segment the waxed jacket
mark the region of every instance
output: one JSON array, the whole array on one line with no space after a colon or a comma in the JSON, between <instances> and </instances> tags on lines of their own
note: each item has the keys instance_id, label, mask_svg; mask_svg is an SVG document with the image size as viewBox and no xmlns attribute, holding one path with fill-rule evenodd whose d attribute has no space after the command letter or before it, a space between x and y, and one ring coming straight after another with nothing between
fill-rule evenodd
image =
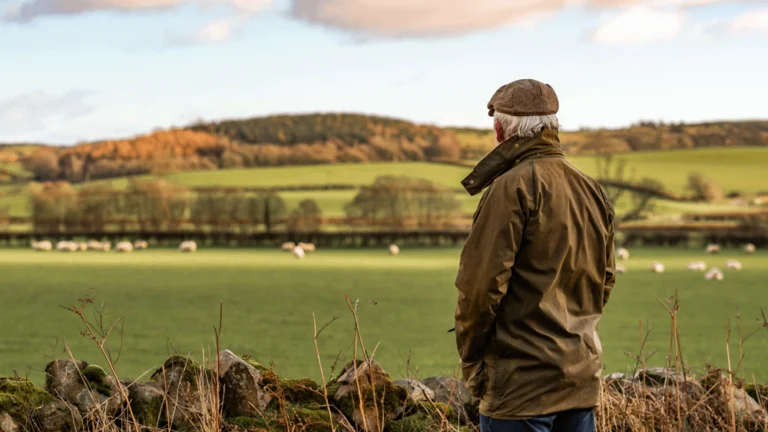
<instances>
[{"instance_id":1,"label":"waxed jacket","mask_svg":"<svg viewBox=\"0 0 768 432\"><path fill-rule=\"evenodd\" d=\"M615 281L614 236L614 209L600 185L568 162L560 149L557 131L545 129L533 138L513 138L502 143L480 162L462 183L470 194L475 195L487 187L475 213L472 229L462 251L456 283L458 300L455 316L456 341L462 364L463 377L475 397L480 399L480 413L495 419L522 419L568 410L598 406L602 368L602 349L597 330L601 315Z\"/></svg>"}]
</instances>

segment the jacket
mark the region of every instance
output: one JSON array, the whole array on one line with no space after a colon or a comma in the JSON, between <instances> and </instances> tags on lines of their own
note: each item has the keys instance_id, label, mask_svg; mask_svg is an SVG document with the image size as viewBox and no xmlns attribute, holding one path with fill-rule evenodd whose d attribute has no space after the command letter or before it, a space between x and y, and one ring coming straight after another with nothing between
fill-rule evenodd
<instances>
[{"instance_id":1,"label":"jacket","mask_svg":"<svg viewBox=\"0 0 768 432\"><path fill-rule=\"evenodd\" d=\"M598 405L602 367L602 348L597 331L600 318L615 282L614 233L614 208L600 185L568 162L560 149L558 134L555 130L545 129L533 138L513 138L502 143L479 163L462 183L473 196L488 186L474 215L472 228L463 248L456 283L458 299L455 315L456 341L462 364L463 377L475 398L480 398L480 412L490 418L509 420L524 419L572 409L592 408Z\"/></svg>"}]
</instances>

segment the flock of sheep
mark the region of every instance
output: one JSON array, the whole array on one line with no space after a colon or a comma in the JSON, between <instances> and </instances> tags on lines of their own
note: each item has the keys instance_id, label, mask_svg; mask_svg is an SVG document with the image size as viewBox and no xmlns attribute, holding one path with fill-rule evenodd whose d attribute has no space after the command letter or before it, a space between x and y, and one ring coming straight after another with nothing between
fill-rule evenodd
<instances>
[{"instance_id":1,"label":"flock of sheep","mask_svg":"<svg viewBox=\"0 0 768 432\"><path fill-rule=\"evenodd\" d=\"M724 277L723 271L717 267L707 268L707 264L702 260L692 262L687 265L687 270L705 272L705 280L712 280L721 281ZM731 270L742 270L742 264L740 261L731 259L726 261L726 269ZM662 273L666 270L664 264L657 261L653 261L650 266L650 271L656 273ZM628 249L621 248L616 251L616 259L623 261L628 260L630 255ZM719 253L721 249L719 245L715 244L709 244L705 250L707 254L715 254ZM752 244L747 244L744 248L745 254L754 254L757 248ZM616 272L622 274L627 272L627 268L621 264L616 264Z\"/></svg>"},{"instance_id":2,"label":"flock of sheep","mask_svg":"<svg viewBox=\"0 0 768 432\"><path fill-rule=\"evenodd\" d=\"M112 248L112 242L101 242L93 240L86 242L77 242L64 240L57 243L55 249L56 251L65 252L92 251L109 252ZM141 250L148 249L148 242L144 240L137 240L133 243L126 241L117 242L114 249L117 252L131 252L135 250ZM31 241L32 249L36 251L50 251L54 250L53 244L49 240L37 241ZM197 244L193 241L184 241L179 246L180 252L195 252L197 249Z\"/></svg>"},{"instance_id":3,"label":"flock of sheep","mask_svg":"<svg viewBox=\"0 0 768 432\"><path fill-rule=\"evenodd\" d=\"M299 242L298 244L293 242L286 242L281 245L281 250L284 251L290 252L298 259L303 259L307 253L314 252L316 248L313 243L307 243ZM388 249L390 255L394 256L398 255L400 251L398 246L394 244L391 244Z\"/></svg>"}]
</instances>

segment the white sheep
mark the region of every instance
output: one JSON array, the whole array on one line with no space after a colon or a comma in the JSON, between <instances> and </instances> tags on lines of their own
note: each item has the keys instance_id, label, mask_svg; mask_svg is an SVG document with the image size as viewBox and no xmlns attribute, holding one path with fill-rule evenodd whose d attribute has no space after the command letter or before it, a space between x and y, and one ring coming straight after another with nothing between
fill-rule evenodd
<instances>
[{"instance_id":1,"label":"white sheep","mask_svg":"<svg viewBox=\"0 0 768 432\"><path fill-rule=\"evenodd\" d=\"M103 252L109 252L111 249L112 243L108 241L109 242L101 242L100 244L100 248L96 250Z\"/></svg>"},{"instance_id":2,"label":"white sheep","mask_svg":"<svg viewBox=\"0 0 768 432\"><path fill-rule=\"evenodd\" d=\"M133 244L132 243L127 241L122 241L124 242L118 242L115 247L115 251L118 252L132 252L134 248Z\"/></svg>"},{"instance_id":3,"label":"white sheep","mask_svg":"<svg viewBox=\"0 0 768 432\"><path fill-rule=\"evenodd\" d=\"M623 274L627 273L627 269L624 265L618 264L616 264L615 269L615 273L618 274Z\"/></svg>"},{"instance_id":4,"label":"white sheep","mask_svg":"<svg viewBox=\"0 0 768 432\"><path fill-rule=\"evenodd\" d=\"M284 251L291 252L296 246L297 245L293 242L286 242L281 245L281 250Z\"/></svg>"},{"instance_id":5,"label":"white sheep","mask_svg":"<svg viewBox=\"0 0 768 432\"><path fill-rule=\"evenodd\" d=\"M133 249L136 250L144 250L148 249L148 242L144 240L136 240L133 245Z\"/></svg>"},{"instance_id":6,"label":"white sheep","mask_svg":"<svg viewBox=\"0 0 768 432\"><path fill-rule=\"evenodd\" d=\"M690 271L706 271L706 263L703 261L695 261L688 264L687 269Z\"/></svg>"},{"instance_id":7,"label":"white sheep","mask_svg":"<svg viewBox=\"0 0 768 432\"><path fill-rule=\"evenodd\" d=\"M183 241L179 246L179 250L182 252L196 252L197 248L197 243L194 241Z\"/></svg>"},{"instance_id":8,"label":"white sheep","mask_svg":"<svg viewBox=\"0 0 768 432\"><path fill-rule=\"evenodd\" d=\"M662 263L654 261L650 266L650 270L655 273L662 273L665 271L665 267Z\"/></svg>"},{"instance_id":9,"label":"white sheep","mask_svg":"<svg viewBox=\"0 0 768 432\"><path fill-rule=\"evenodd\" d=\"M302 242L298 243L297 247L301 248L305 252L314 252L315 250L315 245L312 243L305 243Z\"/></svg>"},{"instance_id":10,"label":"white sheep","mask_svg":"<svg viewBox=\"0 0 768 432\"><path fill-rule=\"evenodd\" d=\"M750 255L755 253L756 249L755 245L751 243L745 245L744 249L746 254L750 254Z\"/></svg>"},{"instance_id":11,"label":"white sheep","mask_svg":"<svg viewBox=\"0 0 768 432\"><path fill-rule=\"evenodd\" d=\"M88 247L87 243L83 242L79 242L78 245L78 251L87 251L88 249Z\"/></svg>"},{"instance_id":12,"label":"white sheep","mask_svg":"<svg viewBox=\"0 0 768 432\"><path fill-rule=\"evenodd\" d=\"M298 246L296 246L292 251L293 255L298 259L303 259L305 256L305 251L302 247Z\"/></svg>"},{"instance_id":13,"label":"white sheep","mask_svg":"<svg viewBox=\"0 0 768 432\"><path fill-rule=\"evenodd\" d=\"M391 244L389 247L389 254L393 256L397 256L399 254L400 250L398 246L394 244Z\"/></svg>"},{"instance_id":14,"label":"white sheep","mask_svg":"<svg viewBox=\"0 0 768 432\"><path fill-rule=\"evenodd\" d=\"M625 260L629 259L630 255L629 251L625 248L619 248L616 252L616 258L620 260Z\"/></svg>"},{"instance_id":15,"label":"white sheep","mask_svg":"<svg viewBox=\"0 0 768 432\"><path fill-rule=\"evenodd\" d=\"M719 281L723 280L723 275L722 271L718 268L711 268L705 275L705 279L708 280L715 280Z\"/></svg>"},{"instance_id":16,"label":"white sheep","mask_svg":"<svg viewBox=\"0 0 768 432\"><path fill-rule=\"evenodd\" d=\"M95 240L91 240L86 243L86 245L88 250L93 250L97 251L102 249L102 247L101 242Z\"/></svg>"},{"instance_id":17,"label":"white sheep","mask_svg":"<svg viewBox=\"0 0 768 432\"><path fill-rule=\"evenodd\" d=\"M78 246L77 243L70 241L61 241L57 243L56 249L57 251L68 252L73 252L77 251Z\"/></svg>"},{"instance_id":18,"label":"white sheep","mask_svg":"<svg viewBox=\"0 0 768 432\"><path fill-rule=\"evenodd\" d=\"M706 248L706 253L709 254L715 254L719 253L721 248L720 245L716 244L709 244Z\"/></svg>"},{"instance_id":19,"label":"white sheep","mask_svg":"<svg viewBox=\"0 0 768 432\"><path fill-rule=\"evenodd\" d=\"M31 243L33 250L38 251L51 251L53 248L52 244L50 241L46 240L38 242L33 240Z\"/></svg>"},{"instance_id":20,"label":"white sheep","mask_svg":"<svg viewBox=\"0 0 768 432\"><path fill-rule=\"evenodd\" d=\"M728 260L726 263L726 268L730 270L741 270L742 268L742 263L736 260Z\"/></svg>"}]
</instances>

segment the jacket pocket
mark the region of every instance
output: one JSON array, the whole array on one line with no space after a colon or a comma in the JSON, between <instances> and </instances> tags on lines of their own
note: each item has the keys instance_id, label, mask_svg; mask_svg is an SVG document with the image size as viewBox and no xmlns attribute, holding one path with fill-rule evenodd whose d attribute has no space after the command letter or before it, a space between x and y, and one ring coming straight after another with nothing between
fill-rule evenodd
<instances>
[{"instance_id":1,"label":"jacket pocket","mask_svg":"<svg viewBox=\"0 0 768 432\"><path fill-rule=\"evenodd\" d=\"M488 368L485 362L481 361L463 367L463 375L470 394L474 399L481 399L487 390L488 384Z\"/></svg>"}]
</instances>

